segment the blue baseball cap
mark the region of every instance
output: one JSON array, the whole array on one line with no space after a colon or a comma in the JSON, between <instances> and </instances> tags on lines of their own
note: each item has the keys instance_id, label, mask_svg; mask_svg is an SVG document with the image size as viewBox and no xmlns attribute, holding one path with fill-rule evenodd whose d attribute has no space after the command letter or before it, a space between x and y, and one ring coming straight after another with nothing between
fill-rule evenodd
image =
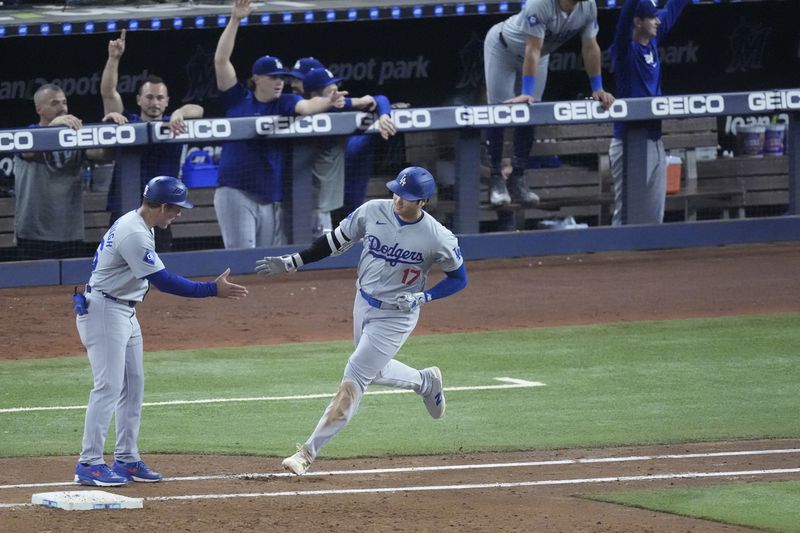
<instances>
[{"instance_id":1,"label":"blue baseball cap","mask_svg":"<svg viewBox=\"0 0 800 533\"><path fill-rule=\"evenodd\" d=\"M266 55L256 60L253 65L252 70L253 75L284 76L290 74L283 69L282 62L277 57Z\"/></svg>"},{"instance_id":2,"label":"blue baseball cap","mask_svg":"<svg viewBox=\"0 0 800 533\"><path fill-rule=\"evenodd\" d=\"M657 0L639 0L639 1L635 10L634 16L640 18L650 18L658 16Z\"/></svg>"},{"instance_id":3,"label":"blue baseball cap","mask_svg":"<svg viewBox=\"0 0 800 533\"><path fill-rule=\"evenodd\" d=\"M320 61L313 57L305 57L297 60L289 74L290 75L298 79L303 80L309 71L316 68L325 68L323 64Z\"/></svg>"},{"instance_id":4,"label":"blue baseball cap","mask_svg":"<svg viewBox=\"0 0 800 533\"><path fill-rule=\"evenodd\" d=\"M330 70L323 68L310 69L303 79L303 89L307 92L311 92L321 90L330 85L335 84L344 79L340 77L334 77L333 73Z\"/></svg>"}]
</instances>

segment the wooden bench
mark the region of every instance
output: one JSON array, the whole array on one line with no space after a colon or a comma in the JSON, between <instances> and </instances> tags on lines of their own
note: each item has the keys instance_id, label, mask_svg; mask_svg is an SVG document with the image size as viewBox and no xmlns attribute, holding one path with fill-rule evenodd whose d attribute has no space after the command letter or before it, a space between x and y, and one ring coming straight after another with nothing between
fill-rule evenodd
<instances>
[{"instance_id":1,"label":"wooden bench","mask_svg":"<svg viewBox=\"0 0 800 533\"><path fill-rule=\"evenodd\" d=\"M597 205L598 224L608 223L613 205L613 186L608 155L608 149L612 135L612 125L607 123L578 126L546 126L537 128L536 135L538 139L554 139L549 142L535 142L530 153L536 156L556 155L565 159L582 154L593 154L596 158L596 172L593 176L584 169L576 170L567 165L557 169L546 169L527 171L529 186L543 198L539 208L558 210L559 216L569 212L573 206ZM746 192L740 182L713 183L698 179L698 149L716 150L717 142L716 118L692 118L662 121L662 139L666 150L679 153L682 159L683 181L680 191L667 195L665 209L666 213L675 212L681 220L695 220L699 208L721 210L723 219L741 215L739 210Z\"/></svg>"},{"instance_id":2,"label":"wooden bench","mask_svg":"<svg viewBox=\"0 0 800 533\"><path fill-rule=\"evenodd\" d=\"M560 156L562 164L559 168L526 169L527 182L542 200L535 208L514 204L501 208L490 206L488 193L489 169L485 164L482 168L481 206L480 221L490 223L498 220L498 212L512 211L517 229L534 226L543 219L571 216L599 225L609 223L613 204L613 188L609 164L608 149L612 135L612 124L600 124L540 126L536 128L536 139L531 150L531 156ZM705 151L715 154L718 141L716 117L663 120L662 126L664 147L682 158L682 186L679 192L667 195L665 209L668 220L696 220L699 216L709 218L742 218L745 214L745 208L755 202L764 203L766 193L750 197L754 192L753 186L779 186L778 194L786 195L786 165L747 163L741 165L703 160ZM442 167L442 161L452 160L457 131L405 134L407 161L434 169ZM506 129L504 171L510 172L510 162L512 130ZM437 206L443 218L453 211L453 203L445 196ZM760 180L748 180L746 176L760 172L765 173ZM728 175L730 179L721 179L715 172Z\"/></svg>"},{"instance_id":3,"label":"wooden bench","mask_svg":"<svg viewBox=\"0 0 800 533\"><path fill-rule=\"evenodd\" d=\"M177 240L175 248L182 249L180 240L216 238L215 245L220 243L221 235L213 205L214 188L207 189L191 189L190 197L197 207L191 209L183 210L181 216L172 225L173 239ZM106 209L107 203L107 192L93 191L85 191L84 196L85 243L98 243L107 230L111 223L110 214ZM14 226L15 198L0 198L0 250L14 248ZM1 254L6 259L13 259L13 253Z\"/></svg>"},{"instance_id":4,"label":"wooden bench","mask_svg":"<svg viewBox=\"0 0 800 533\"><path fill-rule=\"evenodd\" d=\"M721 188L731 188L740 187L745 191L739 208L740 216L763 216L783 214L787 208L789 199L788 186L788 158L784 156L765 156L760 158L746 157L723 158L699 161L697 165L698 181Z\"/></svg>"}]
</instances>

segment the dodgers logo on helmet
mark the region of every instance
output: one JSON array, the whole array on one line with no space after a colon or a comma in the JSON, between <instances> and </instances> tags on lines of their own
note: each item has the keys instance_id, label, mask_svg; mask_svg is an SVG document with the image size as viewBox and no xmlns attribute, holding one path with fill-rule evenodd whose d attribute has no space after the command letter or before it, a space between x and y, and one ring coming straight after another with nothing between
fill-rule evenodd
<instances>
[{"instance_id":1,"label":"dodgers logo on helmet","mask_svg":"<svg viewBox=\"0 0 800 533\"><path fill-rule=\"evenodd\" d=\"M396 179L387 183L387 187L393 192L405 200L414 201L428 199L435 193L436 189L435 179L425 168L414 166L402 170L398 175Z\"/></svg>"}]
</instances>

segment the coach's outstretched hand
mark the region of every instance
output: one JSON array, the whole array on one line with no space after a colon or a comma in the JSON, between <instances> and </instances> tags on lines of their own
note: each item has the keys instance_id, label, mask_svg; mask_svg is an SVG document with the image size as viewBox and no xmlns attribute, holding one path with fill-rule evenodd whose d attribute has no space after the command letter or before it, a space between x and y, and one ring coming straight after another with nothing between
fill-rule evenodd
<instances>
[{"instance_id":1,"label":"coach's outstretched hand","mask_svg":"<svg viewBox=\"0 0 800 533\"><path fill-rule=\"evenodd\" d=\"M228 276L230 273L230 267L215 280L217 287L217 297L221 298L238 299L245 297L248 293L246 287L236 284L234 284L228 281Z\"/></svg>"},{"instance_id":2,"label":"coach's outstretched hand","mask_svg":"<svg viewBox=\"0 0 800 533\"><path fill-rule=\"evenodd\" d=\"M258 274L270 277L281 274L292 272L296 272L299 267L302 266L302 260L298 254L267 257L261 260L256 261L256 266L255 270Z\"/></svg>"}]
</instances>

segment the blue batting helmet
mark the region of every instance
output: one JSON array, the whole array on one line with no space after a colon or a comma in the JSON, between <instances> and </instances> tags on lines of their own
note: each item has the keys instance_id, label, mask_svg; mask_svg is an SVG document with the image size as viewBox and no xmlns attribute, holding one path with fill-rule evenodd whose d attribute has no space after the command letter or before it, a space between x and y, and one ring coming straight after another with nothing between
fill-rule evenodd
<instances>
[{"instance_id":1,"label":"blue batting helmet","mask_svg":"<svg viewBox=\"0 0 800 533\"><path fill-rule=\"evenodd\" d=\"M176 205L185 208L191 208L195 205L187 199L188 189L181 181L174 177L168 176L158 176L151 179L146 185L143 193L143 197L148 200L159 203Z\"/></svg>"},{"instance_id":2,"label":"blue batting helmet","mask_svg":"<svg viewBox=\"0 0 800 533\"><path fill-rule=\"evenodd\" d=\"M430 198L436 191L436 184L433 176L426 169L416 166L412 166L402 170L395 179L387 183L387 187L393 192L405 200L422 200Z\"/></svg>"}]
</instances>

